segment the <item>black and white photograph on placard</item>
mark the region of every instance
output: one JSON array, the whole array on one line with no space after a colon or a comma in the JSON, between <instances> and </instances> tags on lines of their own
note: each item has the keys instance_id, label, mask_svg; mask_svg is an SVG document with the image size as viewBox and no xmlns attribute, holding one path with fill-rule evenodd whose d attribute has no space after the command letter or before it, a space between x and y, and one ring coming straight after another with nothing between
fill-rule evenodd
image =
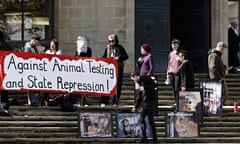
<instances>
[{"instance_id":1,"label":"black and white photograph on placard","mask_svg":"<svg viewBox=\"0 0 240 144\"><path fill-rule=\"evenodd\" d=\"M166 125L165 129L166 137L198 137L199 135L199 127L197 115L195 112L168 112L170 113L166 113L165 118L166 118L165 121Z\"/></svg>"},{"instance_id":2,"label":"black and white photograph on placard","mask_svg":"<svg viewBox=\"0 0 240 144\"><path fill-rule=\"evenodd\" d=\"M118 113L116 114L117 126L117 137L133 137L138 138L142 137L141 125L140 120L140 113ZM151 131L148 122L148 118L147 116L145 120L147 124L147 137L152 137Z\"/></svg>"},{"instance_id":3,"label":"black and white photograph on placard","mask_svg":"<svg viewBox=\"0 0 240 144\"><path fill-rule=\"evenodd\" d=\"M79 136L80 137L112 137L112 120L111 113L107 113L101 112L97 113L89 112L80 112L78 115Z\"/></svg>"},{"instance_id":4,"label":"black and white photograph on placard","mask_svg":"<svg viewBox=\"0 0 240 144\"><path fill-rule=\"evenodd\" d=\"M222 99L223 91L223 86L222 82L218 81L202 80L201 79L199 87L202 88L203 92L203 107L204 115L209 116L221 116L222 114L222 109L223 97Z\"/></svg>"}]
</instances>

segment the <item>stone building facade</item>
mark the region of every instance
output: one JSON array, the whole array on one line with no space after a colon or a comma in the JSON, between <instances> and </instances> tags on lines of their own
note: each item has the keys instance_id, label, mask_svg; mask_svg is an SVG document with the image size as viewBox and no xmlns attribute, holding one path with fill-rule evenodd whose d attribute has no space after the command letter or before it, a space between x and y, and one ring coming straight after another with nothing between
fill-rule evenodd
<instances>
[{"instance_id":1,"label":"stone building facade","mask_svg":"<svg viewBox=\"0 0 240 144\"><path fill-rule=\"evenodd\" d=\"M56 0L55 3L56 10L55 11L55 32L60 42L60 47L65 55L73 55L75 50L76 45L75 42L78 35L84 35L88 37L90 41L90 46L93 50L93 56L97 57L102 56L104 49L107 44L107 35L113 33L117 34L119 36L120 42L126 49L129 55L129 59L126 63L126 67L125 72L133 72L135 65L135 60L137 56L136 50L139 49L136 45L135 39L136 35L135 30L137 24L135 19L136 11L136 4L138 0ZM210 18L208 19L210 27L210 31L203 31L204 35L210 35L209 38L210 38L208 46L206 49L210 49L211 47L215 47L217 41L222 41L227 42L228 14L228 0L197 0L202 1L210 6L209 10L211 14L209 14ZM171 34L168 34L167 38L167 42L170 42ZM224 60L227 64L227 52L224 56ZM147 3L147 0L140 0L139 3L143 2ZM168 29L172 29L169 26ZM171 8L168 9L171 11Z\"/></svg>"}]
</instances>

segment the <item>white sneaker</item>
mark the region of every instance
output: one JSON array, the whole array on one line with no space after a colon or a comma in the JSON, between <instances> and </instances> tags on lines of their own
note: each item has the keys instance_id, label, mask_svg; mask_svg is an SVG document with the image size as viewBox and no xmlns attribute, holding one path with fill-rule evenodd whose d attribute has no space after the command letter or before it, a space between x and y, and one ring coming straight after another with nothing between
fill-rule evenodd
<instances>
[{"instance_id":1,"label":"white sneaker","mask_svg":"<svg viewBox=\"0 0 240 144\"><path fill-rule=\"evenodd\" d=\"M73 104L74 107L79 108L82 106L79 104Z\"/></svg>"},{"instance_id":2,"label":"white sneaker","mask_svg":"<svg viewBox=\"0 0 240 144\"><path fill-rule=\"evenodd\" d=\"M100 103L100 107L105 107L106 105L102 103L101 105Z\"/></svg>"},{"instance_id":3,"label":"white sneaker","mask_svg":"<svg viewBox=\"0 0 240 144\"><path fill-rule=\"evenodd\" d=\"M119 106L116 104L111 105L114 107L115 107Z\"/></svg>"},{"instance_id":4,"label":"white sneaker","mask_svg":"<svg viewBox=\"0 0 240 144\"><path fill-rule=\"evenodd\" d=\"M86 105L85 103L84 107L88 107L87 103Z\"/></svg>"}]
</instances>

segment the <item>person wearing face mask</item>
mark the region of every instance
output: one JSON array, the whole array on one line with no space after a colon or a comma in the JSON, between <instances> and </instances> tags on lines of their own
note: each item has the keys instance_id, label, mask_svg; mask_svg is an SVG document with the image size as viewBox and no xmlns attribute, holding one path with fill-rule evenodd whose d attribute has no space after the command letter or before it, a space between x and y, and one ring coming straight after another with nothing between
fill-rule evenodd
<instances>
[{"instance_id":1,"label":"person wearing face mask","mask_svg":"<svg viewBox=\"0 0 240 144\"><path fill-rule=\"evenodd\" d=\"M77 49L75 55L75 56L84 57L91 57L92 55L92 50L89 46L89 41L87 37L83 36L78 36L77 39L76 43L77 47Z\"/></svg>"},{"instance_id":2,"label":"person wearing face mask","mask_svg":"<svg viewBox=\"0 0 240 144\"><path fill-rule=\"evenodd\" d=\"M76 49L75 56L80 57L91 57L92 55L92 50L89 46L89 39L85 36L78 36L77 38L76 45ZM85 94L71 94L70 97L71 98L75 97L74 98L78 97L78 102L77 106L80 107L78 106L83 106L87 107L88 106L86 96Z\"/></svg>"},{"instance_id":3,"label":"person wearing face mask","mask_svg":"<svg viewBox=\"0 0 240 144\"><path fill-rule=\"evenodd\" d=\"M105 49L103 56L104 58L108 58L117 60L118 64L118 76L117 91L116 95L113 96L112 104L113 106L117 106L119 103L119 99L120 99L122 83L124 70L124 61L128 59L128 55L125 49L122 45L119 44L118 36L115 34L112 34L108 35L108 41L109 43ZM110 97L108 96L102 96L100 102L100 106L103 107L107 105Z\"/></svg>"}]
</instances>

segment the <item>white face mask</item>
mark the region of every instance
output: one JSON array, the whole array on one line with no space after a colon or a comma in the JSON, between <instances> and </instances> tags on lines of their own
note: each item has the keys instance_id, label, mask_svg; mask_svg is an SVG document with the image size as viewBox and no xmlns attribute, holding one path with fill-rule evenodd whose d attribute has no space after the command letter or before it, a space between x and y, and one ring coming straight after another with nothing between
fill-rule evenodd
<instances>
[{"instance_id":1,"label":"white face mask","mask_svg":"<svg viewBox=\"0 0 240 144\"><path fill-rule=\"evenodd\" d=\"M77 52L79 53L83 52L86 53L87 51L88 44L87 41L79 40L77 40Z\"/></svg>"}]
</instances>

